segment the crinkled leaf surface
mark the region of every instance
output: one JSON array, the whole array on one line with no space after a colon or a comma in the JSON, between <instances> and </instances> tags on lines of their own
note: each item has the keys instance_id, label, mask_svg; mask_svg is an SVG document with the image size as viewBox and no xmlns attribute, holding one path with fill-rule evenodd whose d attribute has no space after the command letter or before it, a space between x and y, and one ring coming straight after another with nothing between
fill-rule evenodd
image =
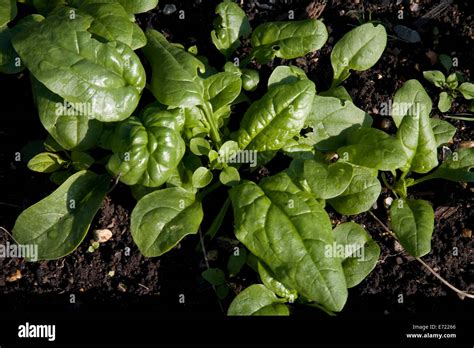
<instances>
[{"instance_id":1,"label":"crinkled leaf surface","mask_svg":"<svg viewBox=\"0 0 474 348\"><path fill-rule=\"evenodd\" d=\"M249 107L242 120L237 135L237 139L240 149L253 150L258 151L258 158L259 164L263 164L273 157L274 152L282 148L293 136L297 135L304 126L306 118L310 111L315 92L315 88L314 83L308 80L301 80L291 84L279 85L272 88L259 100L255 102Z\"/></svg>"},{"instance_id":2,"label":"crinkled leaf surface","mask_svg":"<svg viewBox=\"0 0 474 348\"><path fill-rule=\"evenodd\" d=\"M173 116L169 111L147 112L141 118L131 117L117 125L112 140L112 149L114 153L106 167L115 175L120 175L120 181L128 185L138 184L149 187L157 187L165 183L184 156L185 144L179 132L169 124L170 120Z\"/></svg>"},{"instance_id":3,"label":"crinkled leaf surface","mask_svg":"<svg viewBox=\"0 0 474 348\"><path fill-rule=\"evenodd\" d=\"M321 21L313 19L308 20L276 22L269 22L259 25L252 34L251 41L253 48L253 53L257 61L262 64L266 63L275 57L286 59L294 59L305 55L310 52L320 49L325 43L328 37L328 33L326 27Z\"/></svg>"},{"instance_id":4,"label":"crinkled leaf surface","mask_svg":"<svg viewBox=\"0 0 474 348\"><path fill-rule=\"evenodd\" d=\"M242 81L239 75L233 73L227 72L222 72L213 75L204 80L205 93L206 99L210 101L211 104L214 111L216 111L225 106L233 102L239 95L241 91L242 85Z\"/></svg>"},{"instance_id":5,"label":"crinkled leaf surface","mask_svg":"<svg viewBox=\"0 0 474 348\"><path fill-rule=\"evenodd\" d=\"M194 56L183 49L168 42L164 36L157 31L149 29L146 33L148 44L143 50L152 67L152 73L151 90L160 103L171 106L178 107L190 107L203 104L204 86L203 81L198 74L198 69L204 69L204 64Z\"/></svg>"},{"instance_id":6,"label":"crinkled leaf surface","mask_svg":"<svg viewBox=\"0 0 474 348\"><path fill-rule=\"evenodd\" d=\"M70 7L59 7L49 16L41 22L34 25L27 31L21 31L12 38L13 45L27 67L35 77L51 91L72 103L80 103L87 106L91 111L89 117L105 122L119 121L129 117L138 104L141 92L145 84L145 73L140 61L133 51L123 43L115 42L102 43L92 38L89 29L93 21L93 17L78 12L73 20L69 18Z\"/></svg>"},{"instance_id":7,"label":"crinkled leaf surface","mask_svg":"<svg viewBox=\"0 0 474 348\"><path fill-rule=\"evenodd\" d=\"M81 150L89 149L95 145L101 135L103 126L98 120L90 119L83 113L83 110L77 110L73 108L71 104L67 103L64 99L48 90L44 85L32 77L32 86L41 122L50 135L65 149L70 150L72 149Z\"/></svg>"},{"instance_id":8,"label":"crinkled leaf surface","mask_svg":"<svg viewBox=\"0 0 474 348\"><path fill-rule=\"evenodd\" d=\"M304 177L312 193L318 198L327 199L333 198L343 193L347 188L351 182L353 174L353 166L347 163L341 162L337 162L329 165L313 160L304 160Z\"/></svg>"},{"instance_id":9,"label":"crinkled leaf surface","mask_svg":"<svg viewBox=\"0 0 474 348\"><path fill-rule=\"evenodd\" d=\"M340 311L346 302L347 296L347 290L340 260L333 257L325 257L325 246L333 243L331 223L327 214L319 203L313 198L311 194L300 191L286 174L282 173L265 180L259 185L252 182L245 182L230 189L230 195L234 210L235 232L238 239L261 261L271 270L277 280L289 289L294 290L300 295L312 301L316 301L331 311Z\"/></svg>"}]
</instances>

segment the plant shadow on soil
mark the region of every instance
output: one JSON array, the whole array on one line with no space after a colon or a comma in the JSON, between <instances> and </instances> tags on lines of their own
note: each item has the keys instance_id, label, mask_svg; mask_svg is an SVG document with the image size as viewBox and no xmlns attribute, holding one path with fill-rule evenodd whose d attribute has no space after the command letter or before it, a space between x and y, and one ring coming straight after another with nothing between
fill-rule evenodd
<instances>
[{"instance_id":1,"label":"plant shadow on soil","mask_svg":"<svg viewBox=\"0 0 474 348\"><path fill-rule=\"evenodd\" d=\"M87 252L91 233L75 252L60 260L29 263L16 259L0 260L0 302L4 311L22 311L26 308L49 308L87 310L112 309L142 310L164 313L207 313L211 316L222 316L222 310L212 288L199 276L205 267L202 255L196 248L200 237L190 235L172 251L160 258L143 258L134 244L129 229L129 217L135 201L125 186L119 184L105 201L91 228L110 228L114 237L93 253ZM394 131L389 118L379 115L381 102L387 102L406 79L415 78L423 82L436 106L436 90L423 80L422 70L441 69L438 63L433 65L428 57L430 52L449 54L459 59L459 70L474 80L472 49L474 42L474 15L470 13L469 1L460 1L450 6L437 17L426 21L420 21L421 17L439 3L433 0L422 1L415 10L405 0L398 5L382 0L370 2L329 1L321 16L328 28L330 39L322 50L291 62L305 70L320 91L328 86L331 72L329 57L333 44L357 23L354 14L369 16L385 24L390 35L386 51L376 66L366 72L354 73L345 83L357 106L374 116L374 126ZM348 303L339 317L352 318L381 316L400 317L415 313L469 315L472 302L460 299L407 255L397 252L393 241L368 213L352 218L364 226L381 247L381 257L375 269L361 284L350 290ZM27 72L16 76L1 76L0 81L6 88L2 116L0 166L0 226L11 230L20 211L40 199L56 188L45 175L30 172L26 167L28 148L22 149L30 141L45 139L47 134L40 124L33 102ZM473 292L474 286L472 229L473 223L473 186L434 180L413 189L413 196L430 200L434 205L436 220L431 253L423 259L456 287ZM224 60L212 45L210 34L216 1L199 1L169 0L160 2L160 9L138 16L138 22L143 28L152 27L165 32L172 41L183 43L187 47L197 44L200 53L205 54L216 67L222 66ZM243 3L253 27L262 22L286 19L289 10L294 10L296 19L314 17L322 7L322 1L277 1L277 5L250 0ZM232 214L230 210L218 237L206 245L208 252L217 256L210 266L224 268L232 249ZM253 271L246 266L239 275L229 279L231 294L259 281ZM393 28L398 23L418 30L423 42L410 44L395 38ZM449 148L454 149L462 142L473 138L472 123L451 120L458 132ZM226 193L224 189L217 192L212 202L205 201L205 229L224 201ZM259 69L262 83L254 95L257 99L265 90L265 82L273 68L288 61L275 60L273 64L252 66ZM260 170L257 176L273 175L289 163L279 156L267 168ZM327 315L315 309L293 306L291 311L301 316L323 318ZM374 212L383 221L387 222L387 215L382 200L388 193L384 191ZM165 16L161 10L167 4L175 4L178 11ZM330 210L330 215L334 224L350 220ZM465 104L455 102L452 112L465 112ZM6 279L20 270L22 278L13 282ZM12 242L9 236L2 232L0 243ZM23 162L14 162L15 152L21 152ZM234 295L230 295L222 303L223 309L227 307ZM248 53L248 43L244 43L238 54ZM397 19L398 10L403 8L404 20ZM185 20L178 19L179 10L185 10ZM185 305L179 303L179 294L185 294ZM76 295L76 304L70 304L70 294ZM142 105L151 100L151 96L145 94ZM404 304L398 303L400 293L404 296ZM434 116L443 117L434 110Z\"/></svg>"}]
</instances>

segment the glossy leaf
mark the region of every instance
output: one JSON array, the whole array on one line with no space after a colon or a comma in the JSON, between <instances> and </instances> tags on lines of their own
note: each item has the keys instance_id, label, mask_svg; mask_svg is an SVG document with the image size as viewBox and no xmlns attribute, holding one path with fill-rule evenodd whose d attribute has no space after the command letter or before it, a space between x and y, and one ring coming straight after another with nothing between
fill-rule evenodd
<instances>
[{"instance_id":1,"label":"glossy leaf","mask_svg":"<svg viewBox=\"0 0 474 348\"><path fill-rule=\"evenodd\" d=\"M310 111L311 105L315 92L314 84L308 80L303 80L290 84L280 85L272 88L259 100L255 102L249 107L242 120L237 135L237 139L240 149L253 150L258 151L258 163L263 164L273 157L274 153L285 145L287 141L299 133L304 126L305 120Z\"/></svg>"},{"instance_id":2,"label":"glossy leaf","mask_svg":"<svg viewBox=\"0 0 474 348\"><path fill-rule=\"evenodd\" d=\"M44 127L57 143L65 149L70 150L74 149L79 150L85 150L94 146L98 141L103 129L103 125L99 121L87 118L87 108L83 109L75 109L72 104L65 101L64 99L48 90L45 86L32 77L32 86L34 95L38 109L40 120Z\"/></svg>"},{"instance_id":3,"label":"glossy leaf","mask_svg":"<svg viewBox=\"0 0 474 348\"><path fill-rule=\"evenodd\" d=\"M314 193L317 198L328 199L333 198L343 193L347 188L351 182L353 174L353 167L349 164L342 162L337 162L329 165L313 160L306 160L304 163L304 176L312 193Z\"/></svg>"},{"instance_id":4,"label":"glossy leaf","mask_svg":"<svg viewBox=\"0 0 474 348\"><path fill-rule=\"evenodd\" d=\"M237 295L230 305L227 314L231 316L288 316L289 312L288 307L283 303L284 301L276 297L274 293L263 285L259 284L250 286Z\"/></svg>"},{"instance_id":5,"label":"glossy leaf","mask_svg":"<svg viewBox=\"0 0 474 348\"><path fill-rule=\"evenodd\" d=\"M451 141L453 137L456 132L456 128L448 122L440 119L430 118L430 122L436 142L437 146L438 147Z\"/></svg>"},{"instance_id":6,"label":"glossy leaf","mask_svg":"<svg viewBox=\"0 0 474 348\"><path fill-rule=\"evenodd\" d=\"M307 19L309 20L278 22L269 22L259 25L252 34L251 41L253 48L252 53L258 62L264 64L272 60L275 56L284 59L292 59L304 56L308 53L320 49L327 42L328 34L325 25L320 21L313 19Z\"/></svg>"},{"instance_id":7,"label":"glossy leaf","mask_svg":"<svg viewBox=\"0 0 474 348\"><path fill-rule=\"evenodd\" d=\"M245 38L250 35L251 29L248 19L244 11L235 3L229 0L227 0L220 3L216 8L215 13L219 16L216 20L214 25L216 29L211 32L211 37L213 42L217 49L223 53L227 58L241 45L239 38Z\"/></svg>"},{"instance_id":8,"label":"glossy leaf","mask_svg":"<svg viewBox=\"0 0 474 348\"><path fill-rule=\"evenodd\" d=\"M347 188L342 194L335 198L328 200L328 202L338 213L345 215L355 215L369 210L376 201L380 194L381 190L381 185L378 179L369 169L362 167L355 167L353 169L353 176L351 182Z\"/></svg>"},{"instance_id":9,"label":"glossy leaf","mask_svg":"<svg viewBox=\"0 0 474 348\"><path fill-rule=\"evenodd\" d=\"M157 7L159 0L70 0L69 2L75 6L79 6L85 3L118 3L122 5L125 10L129 13L134 14L140 13L147 12Z\"/></svg>"},{"instance_id":10,"label":"glossy leaf","mask_svg":"<svg viewBox=\"0 0 474 348\"><path fill-rule=\"evenodd\" d=\"M308 140L319 150L326 151L331 150L335 150L339 147L345 144L346 137L351 131L360 127L370 127L372 123L372 118L362 110L358 108L350 101L344 101L334 97L327 97L315 96L312 105L311 112L308 117L306 124L312 128L313 132L307 135Z\"/></svg>"},{"instance_id":11,"label":"glossy leaf","mask_svg":"<svg viewBox=\"0 0 474 348\"><path fill-rule=\"evenodd\" d=\"M401 244L409 254L415 257L420 257L429 253L431 249L431 241L434 225L434 214L432 206L428 201L420 200L407 200L397 199L392 204L390 210L390 214L392 230L400 241Z\"/></svg>"},{"instance_id":12,"label":"glossy leaf","mask_svg":"<svg viewBox=\"0 0 474 348\"><path fill-rule=\"evenodd\" d=\"M236 184L240 181L240 175L238 170L234 167L228 166L223 169L219 176L219 179L221 183L228 186L232 186Z\"/></svg>"},{"instance_id":13,"label":"glossy leaf","mask_svg":"<svg viewBox=\"0 0 474 348\"><path fill-rule=\"evenodd\" d=\"M245 182L230 189L230 195L234 210L235 232L238 239L258 258L263 262L281 283L309 300L318 302L329 310L340 311L344 305L347 297L347 290L340 260L326 257L324 253L325 245L332 244L333 240L331 224L327 214L319 203L313 198L311 194L300 191L287 175L281 174L263 180L259 186L251 182Z\"/></svg>"},{"instance_id":14,"label":"glossy leaf","mask_svg":"<svg viewBox=\"0 0 474 348\"><path fill-rule=\"evenodd\" d=\"M407 159L399 139L395 138L380 130L373 128L359 128L348 134L346 142L347 145L340 148L337 151L340 157L349 162L361 166L386 171L393 171L406 165Z\"/></svg>"},{"instance_id":15,"label":"glossy leaf","mask_svg":"<svg viewBox=\"0 0 474 348\"><path fill-rule=\"evenodd\" d=\"M242 85L242 81L239 75L232 73L226 72L222 72L213 75L204 80L204 86L205 96L210 102L214 111L216 111L225 106L232 103L239 95L241 91Z\"/></svg>"},{"instance_id":16,"label":"glossy leaf","mask_svg":"<svg viewBox=\"0 0 474 348\"><path fill-rule=\"evenodd\" d=\"M146 33L148 44L143 50L152 67L152 71L151 90L160 103L174 107L190 107L203 104L204 86L203 82L197 71L204 69L204 64L198 59L183 49L167 41L165 37L157 31L149 29Z\"/></svg>"},{"instance_id":17,"label":"glossy leaf","mask_svg":"<svg viewBox=\"0 0 474 348\"><path fill-rule=\"evenodd\" d=\"M57 189L50 195L22 212L18 218L13 229L13 235L16 241L21 244L38 244L38 258L42 260L58 259L72 252L83 240L96 213L99 209L108 190L110 178L106 175L99 176L91 172L81 171L70 177Z\"/></svg>"},{"instance_id":18,"label":"glossy leaf","mask_svg":"<svg viewBox=\"0 0 474 348\"><path fill-rule=\"evenodd\" d=\"M117 125L111 140L111 146L113 154L107 165L108 170L115 175L120 175L120 181L128 185L138 184L149 187L157 187L165 183L184 156L185 150L185 144L179 133L168 119L174 119L173 113L167 111L144 113L141 118L131 117Z\"/></svg>"},{"instance_id":19,"label":"glossy leaf","mask_svg":"<svg viewBox=\"0 0 474 348\"><path fill-rule=\"evenodd\" d=\"M419 173L426 173L438 165L436 140L432 129L429 116L432 106L431 100L421 84L416 80L409 80L397 91L394 97L392 111L392 116L395 123L398 128L397 137L401 142L403 148L408 159L407 166L401 170L405 171L410 170Z\"/></svg>"},{"instance_id":20,"label":"glossy leaf","mask_svg":"<svg viewBox=\"0 0 474 348\"><path fill-rule=\"evenodd\" d=\"M145 196L139 200L132 213L131 218L131 228L133 239L144 256L151 257L159 256L165 253L175 246L183 238L189 234L196 234L201 223L203 216L202 206L200 202L195 200L195 195L180 188L168 188L161 190L155 191Z\"/></svg>"},{"instance_id":21,"label":"glossy leaf","mask_svg":"<svg viewBox=\"0 0 474 348\"><path fill-rule=\"evenodd\" d=\"M66 163L58 154L51 153L47 152L43 152L33 157L28 163L28 168L33 171L37 172L46 173L51 173L61 168L62 165Z\"/></svg>"},{"instance_id":22,"label":"glossy leaf","mask_svg":"<svg viewBox=\"0 0 474 348\"><path fill-rule=\"evenodd\" d=\"M192 182L194 187L197 188L202 188L210 184L213 178L212 172L207 168L205 167L198 167L194 172L192 176Z\"/></svg>"},{"instance_id":23,"label":"glossy leaf","mask_svg":"<svg viewBox=\"0 0 474 348\"><path fill-rule=\"evenodd\" d=\"M452 153L450 157L445 161L432 173L423 178L423 181L430 179L440 178L457 182L474 182L474 148L467 148L465 149L459 149Z\"/></svg>"},{"instance_id":24,"label":"glossy leaf","mask_svg":"<svg viewBox=\"0 0 474 348\"><path fill-rule=\"evenodd\" d=\"M7 24L16 17L17 11L17 9L16 0L0 0L0 28L6 25Z\"/></svg>"},{"instance_id":25,"label":"glossy leaf","mask_svg":"<svg viewBox=\"0 0 474 348\"><path fill-rule=\"evenodd\" d=\"M270 290L280 297L287 299L290 303L294 302L298 295L295 290L291 290L285 287L282 283L275 279L271 273L266 266L259 262L257 268L260 278L265 286Z\"/></svg>"},{"instance_id":26,"label":"glossy leaf","mask_svg":"<svg viewBox=\"0 0 474 348\"><path fill-rule=\"evenodd\" d=\"M372 67L380 58L385 48L387 41L387 35L383 25L375 25L371 23L367 23L353 29L347 33L335 44L331 54L331 62L334 73L334 79L333 86L339 84L349 76L350 70L363 71Z\"/></svg>"},{"instance_id":27,"label":"glossy leaf","mask_svg":"<svg viewBox=\"0 0 474 348\"><path fill-rule=\"evenodd\" d=\"M129 117L137 105L141 92L145 85L145 73L139 59L129 47L119 42L102 43L92 38L89 30L94 17L77 13L75 19L69 19L70 8L64 7L59 7L47 18L31 27L29 31L21 31L12 38L13 45L27 67L35 77L51 91L72 103L79 103L91 111L89 117L105 122L119 121Z\"/></svg>"},{"instance_id":28,"label":"glossy leaf","mask_svg":"<svg viewBox=\"0 0 474 348\"><path fill-rule=\"evenodd\" d=\"M117 3L105 3L85 2L79 7L79 11L82 11L90 15L94 18L88 31L106 41L120 41L135 50L146 45L146 39L145 35L138 25L129 19L129 15L123 7Z\"/></svg>"},{"instance_id":29,"label":"glossy leaf","mask_svg":"<svg viewBox=\"0 0 474 348\"><path fill-rule=\"evenodd\" d=\"M254 91L257 87L259 83L260 79L258 71L253 69L241 69L241 73L242 85L243 89L247 91Z\"/></svg>"},{"instance_id":30,"label":"glossy leaf","mask_svg":"<svg viewBox=\"0 0 474 348\"><path fill-rule=\"evenodd\" d=\"M380 255L380 248L377 244L360 225L353 222L347 222L337 226L333 231L336 243L336 248L342 247L343 252L342 263L348 289L354 287L367 277L367 276L375 267Z\"/></svg>"}]
</instances>

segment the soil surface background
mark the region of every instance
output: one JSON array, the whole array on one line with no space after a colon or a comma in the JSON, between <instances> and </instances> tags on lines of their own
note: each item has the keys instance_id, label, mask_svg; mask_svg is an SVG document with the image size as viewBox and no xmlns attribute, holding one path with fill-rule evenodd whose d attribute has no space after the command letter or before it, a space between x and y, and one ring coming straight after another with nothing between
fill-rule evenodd
<instances>
[{"instance_id":1,"label":"soil surface background","mask_svg":"<svg viewBox=\"0 0 474 348\"><path fill-rule=\"evenodd\" d=\"M52 305L60 308L150 310L165 313L207 313L212 316L221 316L236 293L258 280L254 272L247 266L236 276L229 279L231 293L226 300L219 301L212 287L202 279L201 272L207 268L199 248L199 236L188 236L174 249L160 258L147 258L142 256L133 242L129 227L130 215L135 202L127 187L119 184L107 198L90 228L109 228L114 236L93 253L87 252L92 236L91 232L76 251L61 260L28 263L18 259L0 259L0 301L3 309L14 311ZM423 79L422 70L444 70L435 57L441 53L458 58L459 66L455 69L465 74L468 80L474 80L474 17L472 1L454 1L436 16L428 16L440 1L328 1L289 1L245 1L241 3L251 21L252 27L267 21L286 20L291 9L296 19L321 18L329 30L329 40L322 50L290 62L277 59L271 64L262 66L252 63L250 67L259 68L261 83L253 95L255 99L265 92L266 79L276 65L292 63L304 69L320 91L327 89L331 79L330 53L335 42L360 21L375 20L385 24L389 37L387 47L380 61L366 72L354 72L344 84L358 106L371 114L377 127L393 133L394 127L389 118L380 115L381 104L390 100L395 92L406 80L414 78L422 82L433 100L433 117L444 118L436 108L438 90ZM472 301L462 300L423 268L416 260L404 254L374 218L368 213L349 218L363 225L381 247L381 257L375 269L361 284L350 290L348 302L340 316L348 318L373 315L403 317L411 313L458 313L462 315L472 312ZM28 155L47 135L39 121L32 97L28 73L0 77L3 97L0 134L0 225L10 232L19 213L54 190L55 186L47 176L31 172L26 167ZM453 285L467 291L474 291L473 244L472 238L474 197L473 186L445 181L432 181L416 186L411 192L414 197L430 200L434 206L436 218L431 252L423 259ZM200 53L208 57L211 64L219 68L225 62L210 40L215 7L219 1L181 0L160 0L159 9L138 16L138 23L144 28L152 27L165 33L171 41L182 43L186 47L197 45ZM211 267L225 268L236 241L233 235L232 214L230 210L217 238L205 244ZM472 123L445 118L458 128L456 136L440 155L474 138ZM205 217L203 232L226 198L226 190L220 190L209 200L204 201ZM399 39L393 29L395 25L404 25L420 33L421 42L409 43ZM262 176L274 174L287 165L288 160L278 157L257 175ZM327 315L315 309L292 306L293 313L303 316L323 317ZM389 193L383 192L373 213L388 225L383 199ZM458 98L449 114L466 112L467 102ZM334 225L349 220L328 209ZM169 15L162 12L166 5L175 5L177 10ZM237 52L242 58L249 50L248 41ZM12 242L10 237L1 230L0 243ZM153 98L146 92L140 103L144 105ZM12 282L6 280L18 272L22 278ZM17 151L22 155L22 162L14 161ZM70 304L70 294L76 295L76 304ZM181 294L185 295L185 305L178 302ZM184 11L185 19L179 19L179 11ZM399 304L400 294L404 302ZM400 9L404 19L399 18Z\"/></svg>"}]
</instances>

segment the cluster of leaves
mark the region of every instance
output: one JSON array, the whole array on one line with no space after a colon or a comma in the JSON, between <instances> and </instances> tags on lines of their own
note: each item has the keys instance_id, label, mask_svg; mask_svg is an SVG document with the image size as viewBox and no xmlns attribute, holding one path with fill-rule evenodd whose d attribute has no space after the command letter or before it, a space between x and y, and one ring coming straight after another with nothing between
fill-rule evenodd
<instances>
[{"instance_id":1,"label":"cluster of leaves","mask_svg":"<svg viewBox=\"0 0 474 348\"><path fill-rule=\"evenodd\" d=\"M438 106L439 111L443 112L448 112L451 108L453 101L461 95L467 100L471 100L467 110L474 111L474 92L474 84L466 81L465 76L458 72L452 72L446 77L444 73L438 70L431 70L429 71L424 71L423 74L424 78L431 83L442 90L439 95ZM452 64L451 59L447 56L441 54L442 62L448 73L449 73L452 68Z\"/></svg>"},{"instance_id":2,"label":"cluster of leaves","mask_svg":"<svg viewBox=\"0 0 474 348\"><path fill-rule=\"evenodd\" d=\"M429 252L435 214L428 201L409 199L408 188L427 179L441 178L457 181L473 181L474 154L472 149L459 150L439 166L436 147L447 142L454 134L455 128L443 120L430 118L431 101L419 82L411 79L395 94L394 105L406 106L393 110L393 118L398 130L394 136L372 127L372 118L354 104L350 95L341 84L352 72L369 69L379 60L386 46L387 36L383 26L366 23L350 31L336 43L331 54L333 81L329 90L320 92L302 70L294 66L277 66L269 77L265 94L256 101L252 93L260 83L259 72L245 67L252 59L263 64L276 58L292 59L320 49L329 37L326 28L320 20L263 23L253 30L244 12L235 2L225 1L217 6L215 28L211 35L214 45L229 60L242 40L250 36L251 52L238 66L228 61L219 71L193 48L188 49L168 41L160 32L150 29L143 33L133 21L133 14L156 6L156 1L73 0L40 6L41 1L32 1L41 14L24 17L12 28L8 28L8 50L1 52L10 68L17 57L29 70L41 121L50 135L45 144L46 152L37 155L28 164L32 170L51 173L51 178L61 186L49 196L27 209L18 218L12 233L19 243L39 245L39 259L57 259L71 252L81 243L108 190L112 178L130 186L137 203L131 215L131 230L134 241L145 256L156 257L168 252L187 235L197 233L204 217L202 202L219 186L227 186L229 195L205 235L214 236L220 228L229 207L233 207L236 237L248 251L240 252L229 260L228 274L233 277L246 262L257 272L263 284L252 285L235 298L228 311L232 315L289 315L287 303L298 302L332 312L341 311L347 299L348 289L360 283L376 265L381 250L362 226L351 221L333 228L326 209L327 204L340 214L355 215L369 210L377 200L381 191L380 177L397 198L390 210L393 231L410 254L419 257ZM278 152L291 159L288 169L257 182L240 178L272 160ZM145 71L134 50L141 47L152 69L149 87L156 101L139 112L135 111L145 84ZM215 288L219 297L227 297L228 289L225 271L210 268L202 274ZM234 129L230 120L237 117L233 106L239 103L250 104ZM88 151L97 147L107 150L107 156L97 159ZM89 168L101 164L107 169L105 174L94 174Z\"/></svg>"}]
</instances>

